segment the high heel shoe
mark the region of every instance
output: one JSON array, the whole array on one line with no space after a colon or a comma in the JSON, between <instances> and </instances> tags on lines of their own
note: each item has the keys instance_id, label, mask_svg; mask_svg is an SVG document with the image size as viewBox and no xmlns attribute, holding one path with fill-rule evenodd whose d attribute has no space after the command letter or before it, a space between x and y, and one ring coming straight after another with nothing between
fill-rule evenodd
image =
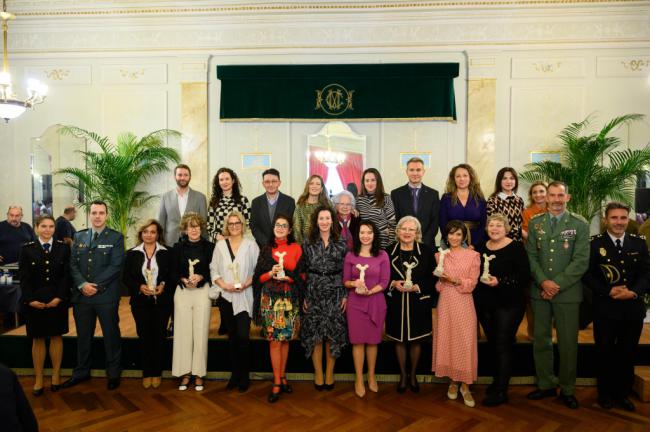
<instances>
[{"instance_id":1,"label":"high heel shoe","mask_svg":"<svg viewBox=\"0 0 650 432\"><path fill-rule=\"evenodd\" d=\"M454 383L450 383L447 394L447 397L451 400L456 400L458 396L458 385Z\"/></svg>"},{"instance_id":2,"label":"high heel shoe","mask_svg":"<svg viewBox=\"0 0 650 432\"><path fill-rule=\"evenodd\" d=\"M161 382L162 378L160 377L152 377L151 385L153 388L157 388L161 385L162 381Z\"/></svg>"},{"instance_id":3,"label":"high heel shoe","mask_svg":"<svg viewBox=\"0 0 650 432\"><path fill-rule=\"evenodd\" d=\"M406 392L407 386L408 376L405 375L400 377L400 380L397 386L397 393L402 394L403 394Z\"/></svg>"},{"instance_id":4,"label":"high heel shoe","mask_svg":"<svg viewBox=\"0 0 650 432\"><path fill-rule=\"evenodd\" d=\"M330 383L332 384L323 384L323 389L326 391L332 391L334 389L335 385L335 383Z\"/></svg>"},{"instance_id":5,"label":"high heel shoe","mask_svg":"<svg viewBox=\"0 0 650 432\"><path fill-rule=\"evenodd\" d=\"M152 380L151 377L145 377L144 379L143 377L142 384L143 388L147 389L151 387Z\"/></svg>"},{"instance_id":6,"label":"high heel shoe","mask_svg":"<svg viewBox=\"0 0 650 432\"><path fill-rule=\"evenodd\" d=\"M191 377L188 375L184 376L183 376L180 383L178 388L180 392L181 391L186 391L191 381Z\"/></svg>"},{"instance_id":7,"label":"high heel shoe","mask_svg":"<svg viewBox=\"0 0 650 432\"><path fill-rule=\"evenodd\" d=\"M204 381L202 377L195 376L195 391L203 391L204 389Z\"/></svg>"},{"instance_id":8,"label":"high heel shoe","mask_svg":"<svg viewBox=\"0 0 650 432\"><path fill-rule=\"evenodd\" d=\"M316 384L314 381L314 386L317 391L319 391L319 392L324 390L326 385L324 384Z\"/></svg>"},{"instance_id":9,"label":"high heel shoe","mask_svg":"<svg viewBox=\"0 0 650 432\"><path fill-rule=\"evenodd\" d=\"M50 388L52 392L57 392L61 389L60 384L51 384Z\"/></svg>"},{"instance_id":10,"label":"high heel shoe","mask_svg":"<svg viewBox=\"0 0 650 432\"><path fill-rule=\"evenodd\" d=\"M38 397L42 395L43 395L44 391L44 387L42 387L38 389L33 389L32 392L33 396Z\"/></svg>"},{"instance_id":11,"label":"high heel shoe","mask_svg":"<svg viewBox=\"0 0 650 432\"><path fill-rule=\"evenodd\" d=\"M282 394L283 393L289 394L293 393L293 389L291 385L287 382L286 376L282 376L281 379L281 383L280 385Z\"/></svg>"},{"instance_id":12,"label":"high heel shoe","mask_svg":"<svg viewBox=\"0 0 650 432\"><path fill-rule=\"evenodd\" d=\"M474 406L475 408L475 402L469 389L465 390L461 386L460 391L460 392L463 398L465 406L473 408Z\"/></svg>"},{"instance_id":13,"label":"high heel shoe","mask_svg":"<svg viewBox=\"0 0 650 432\"><path fill-rule=\"evenodd\" d=\"M409 387L412 392L417 394L418 393L420 392L420 387L418 382L417 379L416 379L409 381Z\"/></svg>"},{"instance_id":14,"label":"high heel shoe","mask_svg":"<svg viewBox=\"0 0 650 432\"><path fill-rule=\"evenodd\" d=\"M280 398L281 391L281 384L273 384L272 386L272 390L269 394L267 399L269 403L273 403L277 402ZM276 388L279 388L278 392L276 392L272 391Z\"/></svg>"}]
</instances>

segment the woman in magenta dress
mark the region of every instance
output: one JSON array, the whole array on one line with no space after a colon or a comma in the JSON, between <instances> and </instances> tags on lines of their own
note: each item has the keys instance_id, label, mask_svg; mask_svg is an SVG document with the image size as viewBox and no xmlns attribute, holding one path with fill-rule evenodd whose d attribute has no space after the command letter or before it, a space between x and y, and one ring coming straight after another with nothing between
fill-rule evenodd
<instances>
[{"instance_id":1,"label":"woman in magenta dress","mask_svg":"<svg viewBox=\"0 0 650 432\"><path fill-rule=\"evenodd\" d=\"M379 391L375 375L375 368L377 353L377 346L381 341L387 307L383 292L387 287L390 280L390 265L387 253L380 249L381 240L378 229L371 221L361 221L359 225L359 236L355 239L354 250L347 253L344 262L343 277L344 285L349 291L347 310L348 329L350 342L353 346L353 357L355 369L355 393L360 397L365 396L365 386L363 378L363 363L367 360L369 390L375 392Z\"/></svg>"},{"instance_id":2,"label":"woman in magenta dress","mask_svg":"<svg viewBox=\"0 0 650 432\"><path fill-rule=\"evenodd\" d=\"M467 244L473 247L485 241L486 201L482 192L478 178L473 168L467 164L461 164L452 168L447 179L446 190L441 199L439 220L441 229L441 238L446 238L446 224L452 220L461 220L469 230L469 234L465 240Z\"/></svg>"},{"instance_id":3,"label":"woman in magenta dress","mask_svg":"<svg viewBox=\"0 0 650 432\"><path fill-rule=\"evenodd\" d=\"M443 273L436 284L436 288L439 293L437 323L433 332L433 348L432 369L437 377L450 377L450 383L447 395L452 401L458 397L458 386L457 382L461 382L460 392L467 407L475 406L469 387L477 378L478 355L477 342L477 320L472 293L477 284L480 271L480 255L472 249L462 247L468 235L468 228L462 221L454 220L446 224L446 242L450 251L444 255ZM436 253L436 260L440 262L440 253Z\"/></svg>"}]
</instances>

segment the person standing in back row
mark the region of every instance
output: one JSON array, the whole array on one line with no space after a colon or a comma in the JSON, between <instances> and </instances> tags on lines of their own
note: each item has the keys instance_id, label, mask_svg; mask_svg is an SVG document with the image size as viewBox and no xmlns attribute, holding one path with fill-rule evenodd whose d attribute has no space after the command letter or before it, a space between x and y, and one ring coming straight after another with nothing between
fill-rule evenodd
<instances>
[{"instance_id":1,"label":"person standing in back row","mask_svg":"<svg viewBox=\"0 0 650 432\"><path fill-rule=\"evenodd\" d=\"M280 214L293 215L295 208L295 201L292 197L285 194L280 191L281 181L279 171L273 168L269 168L262 173L262 184L265 190L265 193L253 199L251 207L250 228L257 244L260 249L268 244L273 236L273 230L272 221L276 214Z\"/></svg>"}]
</instances>

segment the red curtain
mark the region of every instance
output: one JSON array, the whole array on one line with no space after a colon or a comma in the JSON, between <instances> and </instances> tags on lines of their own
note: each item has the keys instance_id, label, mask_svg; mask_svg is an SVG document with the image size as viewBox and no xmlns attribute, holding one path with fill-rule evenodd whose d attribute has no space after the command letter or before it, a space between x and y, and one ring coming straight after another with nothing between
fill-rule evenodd
<instances>
[{"instance_id":1,"label":"red curtain","mask_svg":"<svg viewBox=\"0 0 650 432\"><path fill-rule=\"evenodd\" d=\"M360 183L363 170L363 158L361 154L353 153L346 153L346 157L345 162L336 168L344 188L346 188L349 183L354 183L360 191Z\"/></svg>"},{"instance_id":2,"label":"red curtain","mask_svg":"<svg viewBox=\"0 0 650 432\"><path fill-rule=\"evenodd\" d=\"M321 176L324 182L328 181L327 180L328 174L328 167L317 159L314 154L314 150L310 149L309 166L309 176L316 174Z\"/></svg>"}]
</instances>

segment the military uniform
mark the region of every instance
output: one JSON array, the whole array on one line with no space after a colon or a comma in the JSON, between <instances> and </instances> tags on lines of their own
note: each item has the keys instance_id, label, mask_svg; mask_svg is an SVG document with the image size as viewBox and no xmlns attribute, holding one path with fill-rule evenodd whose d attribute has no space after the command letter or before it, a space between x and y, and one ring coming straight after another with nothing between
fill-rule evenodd
<instances>
[{"instance_id":1,"label":"military uniform","mask_svg":"<svg viewBox=\"0 0 650 432\"><path fill-rule=\"evenodd\" d=\"M606 232L592 237L591 242L589 271L583 276L583 281L594 292L594 335L598 357L598 389L599 397L618 399L627 398L631 390L634 378L634 355L641 333L646 310L643 299L650 285L650 259L646 242L644 237L625 233L620 249L616 245L609 234ZM609 296L611 288L623 285L636 294L637 298L625 300L615 300Z\"/></svg>"},{"instance_id":2,"label":"military uniform","mask_svg":"<svg viewBox=\"0 0 650 432\"><path fill-rule=\"evenodd\" d=\"M106 227L93 239L94 230L88 229L77 232L73 243L70 268L73 281L72 296L73 310L77 331L77 345L78 363L73 372L73 378L82 379L89 377L91 365L91 346L97 317L102 330L106 354L106 368L108 378L120 378L121 340L118 311L120 296L120 275L125 254L123 234ZM97 293L89 297L83 295L81 289L85 283L97 283Z\"/></svg>"},{"instance_id":3,"label":"military uniform","mask_svg":"<svg viewBox=\"0 0 650 432\"><path fill-rule=\"evenodd\" d=\"M550 213L539 214L532 218L529 224L529 236L526 248L529 257L534 283L531 293L531 301L534 317L534 356L539 390L554 389L558 383L564 396L573 396L576 376L579 314L579 306L582 299L582 286L581 279L588 267L589 259L589 229L585 219L566 210L561 216L553 229ZM552 324L554 320L556 325L560 358L559 367L559 376L555 377L553 365ZM559 292L550 300L543 299L541 295L541 283L546 280L552 280L560 286Z\"/></svg>"}]
</instances>

